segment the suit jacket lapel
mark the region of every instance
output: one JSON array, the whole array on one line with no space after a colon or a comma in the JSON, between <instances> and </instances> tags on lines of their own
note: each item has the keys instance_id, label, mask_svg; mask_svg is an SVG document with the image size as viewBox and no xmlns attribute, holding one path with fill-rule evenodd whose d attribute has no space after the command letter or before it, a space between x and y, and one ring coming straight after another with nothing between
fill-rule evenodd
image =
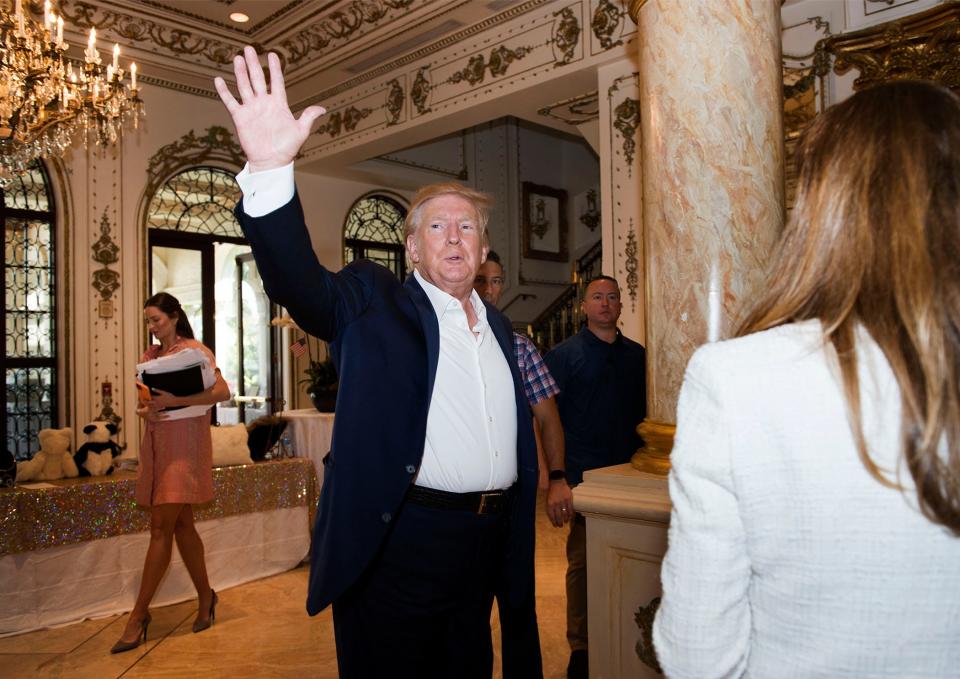
<instances>
[{"instance_id":1,"label":"suit jacket lapel","mask_svg":"<svg viewBox=\"0 0 960 679\"><path fill-rule=\"evenodd\" d=\"M428 360L428 386L427 395L428 403L432 396L439 358L439 330L438 319L431 303L425 292L412 274L404 282L404 287L407 291L419 317L426 341Z\"/></svg>"}]
</instances>

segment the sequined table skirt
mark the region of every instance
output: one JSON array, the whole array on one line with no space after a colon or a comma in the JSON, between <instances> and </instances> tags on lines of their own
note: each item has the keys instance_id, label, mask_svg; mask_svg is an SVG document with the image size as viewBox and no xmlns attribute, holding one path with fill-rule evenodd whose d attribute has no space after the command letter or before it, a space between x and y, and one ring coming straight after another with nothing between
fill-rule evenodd
<instances>
[{"instance_id":1,"label":"sequined table skirt","mask_svg":"<svg viewBox=\"0 0 960 679\"><path fill-rule=\"evenodd\" d=\"M134 503L135 473L122 472L103 478L53 481L52 487L0 489L0 636L126 611L133 607L149 535L149 512ZM316 505L317 482L313 464L307 459L288 459L255 464L213 469L215 500L195 507L198 531L205 543L207 564L212 586L219 590L295 567L309 551L309 528ZM196 595L175 549L171 567L153 603L163 605L190 599Z\"/></svg>"}]
</instances>

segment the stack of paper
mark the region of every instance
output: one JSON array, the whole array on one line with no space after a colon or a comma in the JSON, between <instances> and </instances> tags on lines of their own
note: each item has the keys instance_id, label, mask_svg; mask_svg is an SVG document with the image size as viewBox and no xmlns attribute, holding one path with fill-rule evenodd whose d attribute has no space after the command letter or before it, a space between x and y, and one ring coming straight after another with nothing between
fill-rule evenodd
<instances>
[{"instance_id":1,"label":"stack of paper","mask_svg":"<svg viewBox=\"0 0 960 679\"><path fill-rule=\"evenodd\" d=\"M150 388L169 392L177 396L186 396L201 392L215 384L216 376L205 353L199 349L188 349L136 365L139 380ZM171 420L195 417L207 413L212 405L186 406L165 409L166 419Z\"/></svg>"}]
</instances>

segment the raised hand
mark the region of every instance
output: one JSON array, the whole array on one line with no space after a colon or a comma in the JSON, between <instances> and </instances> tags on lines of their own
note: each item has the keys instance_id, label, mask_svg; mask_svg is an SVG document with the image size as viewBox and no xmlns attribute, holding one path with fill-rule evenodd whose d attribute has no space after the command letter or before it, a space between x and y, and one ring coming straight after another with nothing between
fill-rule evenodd
<instances>
[{"instance_id":1,"label":"raised hand","mask_svg":"<svg viewBox=\"0 0 960 679\"><path fill-rule=\"evenodd\" d=\"M251 173L283 166L292 162L309 135L312 123L326 112L322 106L310 106L302 112L299 119L295 118L288 105L279 58L274 52L267 55L270 78L270 91L267 90L267 84L255 50L250 46L246 46L242 55L234 57L234 69L242 105L234 98L223 79L217 76L214 81L216 89L233 120L242 147L247 157Z\"/></svg>"}]
</instances>

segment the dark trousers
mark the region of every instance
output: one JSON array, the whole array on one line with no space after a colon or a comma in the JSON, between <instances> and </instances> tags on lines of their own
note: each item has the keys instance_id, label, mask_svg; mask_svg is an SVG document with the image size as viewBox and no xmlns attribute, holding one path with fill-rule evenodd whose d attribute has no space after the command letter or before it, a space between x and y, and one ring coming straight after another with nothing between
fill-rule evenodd
<instances>
[{"instance_id":1,"label":"dark trousers","mask_svg":"<svg viewBox=\"0 0 960 679\"><path fill-rule=\"evenodd\" d=\"M498 593L497 600L501 632L502 679L542 679L543 673L536 610L535 594L532 590L527 600L519 604L511 603L507 597Z\"/></svg>"},{"instance_id":2,"label":"dark trousers","mask_svg":"<svg viewBox=\"0 0 960 679\"><path fill-rule=\"evenodd\" d=\"M492 673L493 659L490 625L492 600L502 568L508 515L478 515L467 512L423 507L406 501L400 509L383 547L359 581L332 605L340 679L404 678L431 679L489 679Z\"/></svg>"}]
</instances>

